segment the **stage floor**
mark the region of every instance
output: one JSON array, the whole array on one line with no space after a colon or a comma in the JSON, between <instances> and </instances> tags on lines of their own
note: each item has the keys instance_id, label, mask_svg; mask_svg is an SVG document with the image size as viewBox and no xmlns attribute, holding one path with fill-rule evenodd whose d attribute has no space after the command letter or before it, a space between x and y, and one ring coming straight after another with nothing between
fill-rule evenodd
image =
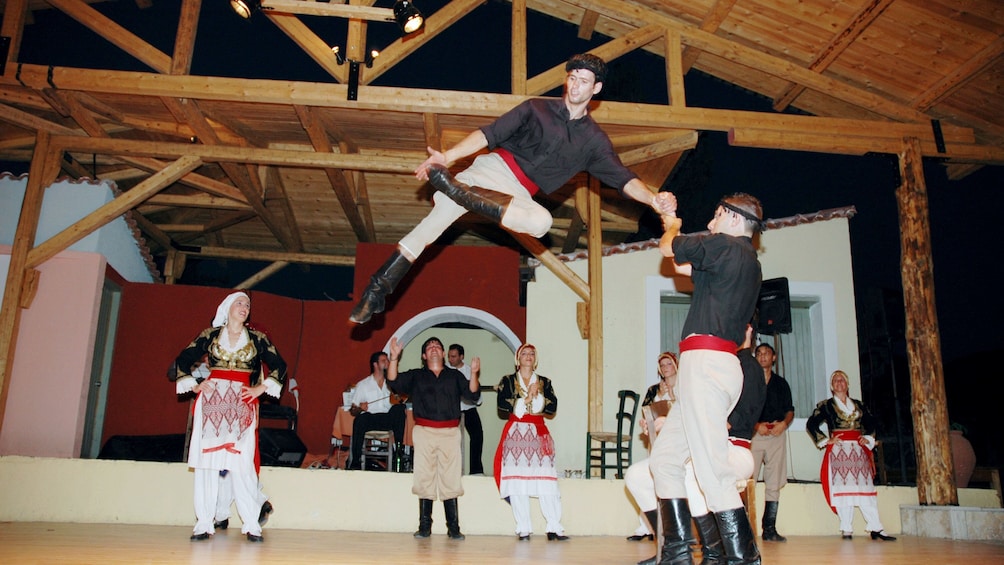
<instances>
[{"instance_id":1,"label":"stage floor","mask_svg":"<svg viewBox=\"0 0 1004 565\"><path fill-rule=\"evenodd\" d=\"M515 536L468 536L465 541L453 541L440 534L418 541L408 534L331 531L264 529L265 543L250 543L240 534L239 527L218 533L213 539L201 542L189 542L189 527L98 524L0 522L0 563L59 563L112 565L122 563L212 563L269 564L384 563L435 564L540 564L595 563L631 565L654 554L656 546L651 542L628 542L622 537L600 536L575 537L565 542L549 542L539 533L528 542L519 542ZM852 563L875 565L911 565L918 563L972 565L1004 564L1004 543L966 542L902 536L895 542L873 541L863 535L846 542L837 536L790 536L787 543L761 544L765 565L844 565Z\"/></svg>"}]
</instances>

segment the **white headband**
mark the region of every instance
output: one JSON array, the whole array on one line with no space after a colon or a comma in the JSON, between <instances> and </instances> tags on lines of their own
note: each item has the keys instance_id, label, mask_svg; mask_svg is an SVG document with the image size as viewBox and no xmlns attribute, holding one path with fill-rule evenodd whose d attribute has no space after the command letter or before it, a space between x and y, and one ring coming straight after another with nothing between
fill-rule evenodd
<instances>
[{"instance_id":1,"label":"white headband","mask_svg":"<svg viewBox=\"0 0 1004 565\"><path fill-rule=\"evenodd\" d=\"M238 291L227 296L219 305L212 323L212 327L219 327L225 325L228 319L229 310L234 301L239 297L243 296L250 302L249 296L244 291Z\"/></svg>"}]
</instances>

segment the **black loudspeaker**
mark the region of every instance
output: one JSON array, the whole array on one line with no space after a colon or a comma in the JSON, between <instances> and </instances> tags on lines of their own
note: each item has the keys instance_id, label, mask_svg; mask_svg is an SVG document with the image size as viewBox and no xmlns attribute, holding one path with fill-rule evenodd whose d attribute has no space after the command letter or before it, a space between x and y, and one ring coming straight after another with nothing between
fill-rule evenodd
<instances>
[{"instance_id":1,"label":"black loudspeaker","mask_svg":"<svg viewBox=\"0 0 1004 565\"><path fill-rule=\"evenodd\" d=\"M785 333L791 333L792 329L791 311L788 278L781 277L762 281L755 316L754 328L758 334L767 335L773 335Z\"/></svg>"},{"instance_id":2,"label":"black loudspeaker","mask_svg":"<svg viewBox=\"0 0 1004 565\"><path fill-rule=\"evenodd\" d=\"M307 454L307 449L294 430L259 427L259 436L260 464L267 466L300 467Z\"/></svg>"}]
</instances>

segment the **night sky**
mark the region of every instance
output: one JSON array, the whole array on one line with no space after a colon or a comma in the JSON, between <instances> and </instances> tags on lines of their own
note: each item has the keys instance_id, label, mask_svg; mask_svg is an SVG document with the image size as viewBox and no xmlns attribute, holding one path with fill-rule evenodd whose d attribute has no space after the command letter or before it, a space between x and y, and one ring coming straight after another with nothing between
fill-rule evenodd
<instances>
[{"instance_id":1,"label":"night sky","mask_svg":"<svg viewBox=\"0 0 1004 565\"><path fill-rule=\"evenodd\" d=\"M897 360L896 379L910 390L904 360L902 293L899 268L899 230L895 194L899 174L895 156L871 155L860 157L729 147L724 133L704 132L698 147L687 155L664 188L679 194L684 226L704 226L721 195L741 190L760 197L767 217L781 217L850 205L858 212L849 222L859 325L873 317L874 296L882 296L889 321L890 340ZM985 167L961 181L949 182L937 161L925 160L938 313L951 417L970 428L981 464L1000 464L1002 453L986 431L982 415L992 414L1002 393L1001 365L996 362L1004 347L1004 303L997 290L1004 276L995 241L1004 204L1004 167ZM418 88L507 92L510 86L510 4L491 0L382 76L375 85L401 85ZM329 82L333 80L260 13L247 22L232 14L225 0L206 0L203 5L192 74ZM20 60L31 63L144 71L151 70L54 9L34 13L36 23L25 28ZM598 100L667 103L663 59L638 51L611 63L611 71ZM564 61L569 55L601 45L605 39L578 40L577 27L533 13L528 21L528 71L531 76ZM268 292L308 299L347 299L351 288L351 268L290 266L255 288ZM151 8L139 10L132 1L94 4L97 8L169 55L172 51L179 2L155 2ZM685 78L688 106L771 112L770 100L693 70ZM265 265L191 261L183 282L231 287ZM329 45L344 45L346 23L339 18L303 18ZM399 36L395 25L371 22L368 27L370 47L381 48ZM863 384L866 392L888 396L888 383ZM416 5L428 14L446 2L421 0ZM471 85L474 73L480 86Z\"/></svg>"}]
</instances>

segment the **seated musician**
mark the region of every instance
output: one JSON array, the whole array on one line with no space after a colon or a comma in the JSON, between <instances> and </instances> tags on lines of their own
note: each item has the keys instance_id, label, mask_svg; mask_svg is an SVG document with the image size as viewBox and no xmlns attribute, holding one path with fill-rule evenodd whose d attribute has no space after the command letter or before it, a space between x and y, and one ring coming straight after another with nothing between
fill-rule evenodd
<instances>
[{"instance_id":1,"label":"seated musician","mask_svg":"<svg viewBox=\"0 0 1004 565\"><path fill-rule=\"evenodd\" d=\"M365 433L372 430L392 431L396 443L395 450L402 452L405 432L406 408L400 397L395 396L387 385L386 376L389 361L386 353L379 351L372 354L370 358L371 375L358 382L351 393L349 412L355 417L352 430L350 458L348 469L361 470L362 447Z\"/></svg>"}]
</instances>

